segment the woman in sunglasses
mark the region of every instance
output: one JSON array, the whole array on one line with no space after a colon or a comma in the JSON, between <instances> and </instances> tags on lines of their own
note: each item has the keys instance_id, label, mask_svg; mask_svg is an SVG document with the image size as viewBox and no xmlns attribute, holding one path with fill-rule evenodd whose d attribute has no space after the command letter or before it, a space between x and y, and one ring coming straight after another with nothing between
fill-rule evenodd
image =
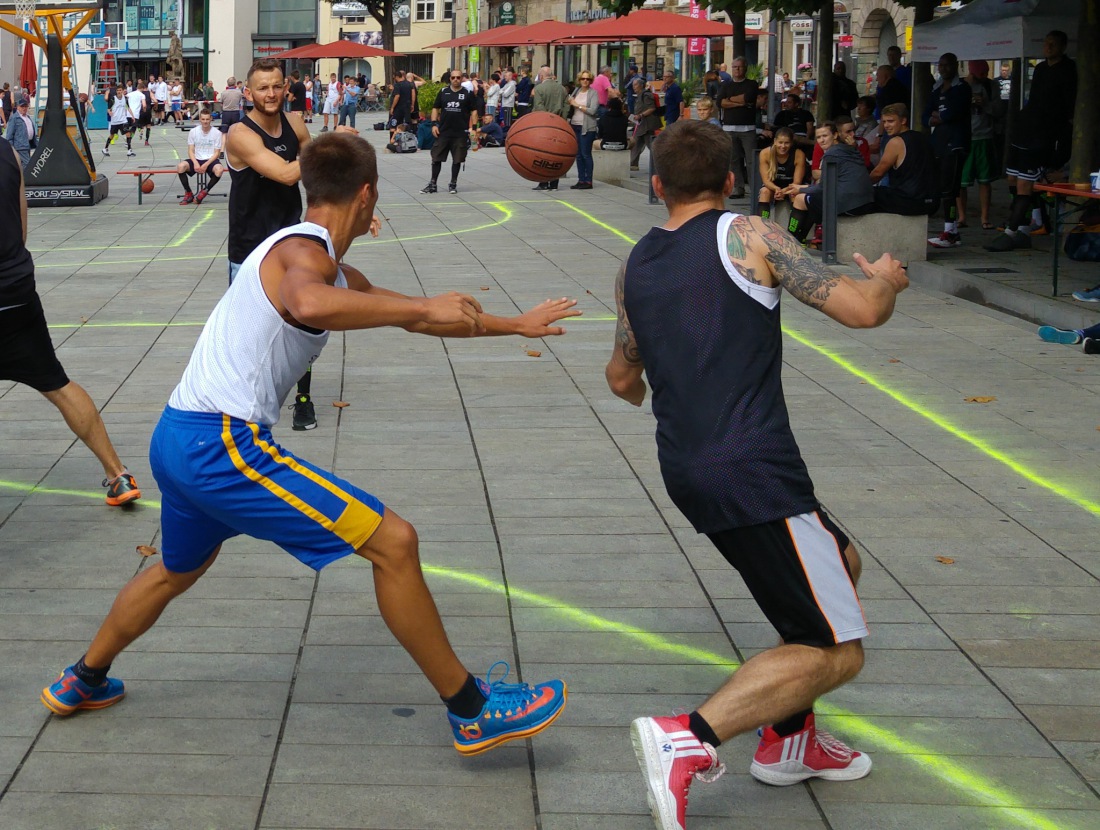
<instances>
[{"instance_id":1,"label":"woman in sunglasses","mask_svg":"<svg viewBox=\"0 0 1100 830\"><path fill-rule=\"evenodd\" d=\"M587 71L583 71L579 74L577 87L568 100L573 109L570 121L578 140L578 150L576 158L578 181L571 189L592 189L593 167L592 147L596 137L598 101L598 94L592 88L593 74Z\"/></svg>"}]
</instances>

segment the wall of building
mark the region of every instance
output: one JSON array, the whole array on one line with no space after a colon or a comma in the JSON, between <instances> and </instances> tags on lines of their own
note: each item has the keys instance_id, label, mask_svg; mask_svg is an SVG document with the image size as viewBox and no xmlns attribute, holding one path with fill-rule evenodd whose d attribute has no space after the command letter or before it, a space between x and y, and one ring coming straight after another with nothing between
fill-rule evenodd
<instances>
[{"instance_id":1,"label":"wall of building","mask_svg":"<svg viewBox=\"0 0 1100 830\"><path fill-rule=\"evenodd\" d=\"M212 24L209 37L208 79L212 80L216 89L222 90L230 74L240 79L244 77L253 59L252 33L256 30L258 11L258 0L237 0L227 3L216 3L216 13L214 13L215 4L212 0Z\"/></svg>"}]
</instances>

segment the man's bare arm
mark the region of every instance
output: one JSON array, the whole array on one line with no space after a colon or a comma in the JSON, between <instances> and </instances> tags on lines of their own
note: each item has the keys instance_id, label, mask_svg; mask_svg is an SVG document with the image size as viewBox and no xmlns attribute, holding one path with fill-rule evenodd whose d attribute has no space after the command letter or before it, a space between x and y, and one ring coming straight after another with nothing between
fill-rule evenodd
<instances>
[{"instance_id":1,"label":"man's bare arm","mask_svg":"<svg viewBox=\"0 0 1100 830\"><path fill-rule=\"evenodd\" d=\"M870 177L873 184L880 182L884 177L888 175L898 162L902 148L904 148L904 142L900 141L890 141L888 137L878 164L870 173Z\"/></svg>"},{"instance_id":2,"label":"man's bare arm","mask_svg":"<svg viewBox=\"0 0 1100 830\"><path fill-rule=\"evenodd\" d=\"M618 318L612 355L605 369L605 377L612 392L617 396L636 406L640 406L645 399L646 386L642 376L644 368L639 350L625 310L624 296L626 267L624 262L617 276L615 291Z\"/></svg>"},{"instance_id":3,"label":"man's bare arm","mask_svg":"<svg viewBox=\"0 0 1100 830\"><path fill-rule=\"evenodd\" d=\"M300 168L297 160L288 163L281 157L265 147L260 136L246 126L240 123L231 125L226 142L226 157L235 169L250 167L263 176L285 185L296 185L300 179Z\"/></svg>"},{"instance_id":4,"label":"man's bare arm","mask_svg":"<svg viewBox=\"0 0 1100 830\"><path fill-rule=\"evenodd\" d=\"M836 274L806 253L793 237L770 221L751 216L750 220L760 232L751 245L762 255L775 281L801 302L819 310L846 326L854 328L870 328L884 324L893 313L896 295L908 286L908 279L900 263L887 254L872 264L858 253L854 259L868 279L860 280Z\"/></svg>"}]
</instances>

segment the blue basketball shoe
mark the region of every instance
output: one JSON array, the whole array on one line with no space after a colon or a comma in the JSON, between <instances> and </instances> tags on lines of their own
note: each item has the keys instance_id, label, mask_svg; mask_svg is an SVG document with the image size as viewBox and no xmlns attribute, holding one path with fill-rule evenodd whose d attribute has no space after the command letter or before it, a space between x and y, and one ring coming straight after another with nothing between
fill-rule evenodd
<instances>
[{"instance_id":1,"label":"blue basketball shoe","mask_svg":"<svg viewBox=\"0 0 1100 830\"><path fill-rule=\"evenodd\" d=\"M54 713L61 716L69 715L80 709L96 709L108 707L121 700L125 696L124 682L115 678L108 678L101 686L91 687L75 675L71 667L65 669L54 683L43 690L40 698L43 704Z\"/></svg>"},{"instance_id":2,"label":"blue basketball shoe","mask_svg":"<svg viewBox=\"0 0 1100 830\"><path fill-rule=\"evenodd\" d=\"M533 686L525 683L511 684L503 682L511 667L505 662L499 661L491 666L485 680L475 680L487 701L480 715L472 719L463 719L447 713L454 735L454 746L459 753L468 756L480 754L508 741L530 737L548 727L563 711L567 698L567 688L562 680L553 680ZM496 682L490 680L496 666L504 666L504 675Z\"/></svg>"}]
</instances>

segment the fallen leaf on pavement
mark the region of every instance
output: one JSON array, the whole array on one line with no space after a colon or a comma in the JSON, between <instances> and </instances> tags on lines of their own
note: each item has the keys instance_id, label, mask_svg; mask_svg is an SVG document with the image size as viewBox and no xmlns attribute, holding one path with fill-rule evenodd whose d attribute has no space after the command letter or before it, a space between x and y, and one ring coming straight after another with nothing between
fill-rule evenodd
<instances>
[{"instance_id":1,"label":"fallen leaf on pavement","mask_svg":"<svg viewBox=\"0 0 1100 830\"><path fill-rule=\"evenodd\" d=\"M82 324L86 324L88 322L88 318L84 316L81 317L81 322Z\"/></svg>"},{"instance_id":2,"label":"fallen leaf on pavement","mask_svg":"<svg viewBox=\"0 0 1100 830\"><path fill-rule=\"evenodd\" d=\"M944 556L936 556L936 561L942 564L949 565L954 564L955 560L952 558Z\"/></svg>"},{"instance_id":3,"label":"fallen leaf on pavement","mask_svg":"<svg viewBox=\"0 0 1100 830\"><path fill-rule=\"evenodd\" d=\"M965 398L965 402L972 403L987 403L997 401L996 396L973 396Z\"/></svg>"},{"instance_id":4,"label":"fallen leaf on pavement","mask_svg":"<svg viewBox=\"0 0 1100 830\"><path fill-rule=\"evenodd\" d=\"M899 363L902 362L898 359L891 358L888 362L893 363Z\"/></svg>"},{"instance_id":5,"label":"fallen leaf on pavement","mask_svg":"<svg viewBox=\"0 0 1100 830\"><path fill-rule=\"evenodd\" d=\"M350 405L348 402L342 401L333 401L332 405L337 408L344 408Z\"/></svg>"},{"instance_id":6,"label":"fallen leaf on pavement","mask_svg":"<svg viewBox=\"0 0 1100 830\"><path fill-rule=\"evenodd\" d=\"M158 551L155 547L144 545L136 545L136 551L141 555L145 557L156 555Z\"/></svg>"},{"instance_id":7,"label":"fallen leaf on pavement","mask_svg":"<svg viewBox=\"0 0 1100 830\"><path fill-rule=\"evenodd\" d=\"M526 354L530 357L541 357L541 351L527 349Z\"/></svg>"},{"instance_id":8,"label":"fallen leaf on pavement","mask_svg":"<svg viewBox=\"0 0 1100 830\"><path fill-rule=\"evenodd\" d=\"M491 287L487 286L480 286L480 290L485 291L489 291Z\"/></svg>"}]
</instances>

